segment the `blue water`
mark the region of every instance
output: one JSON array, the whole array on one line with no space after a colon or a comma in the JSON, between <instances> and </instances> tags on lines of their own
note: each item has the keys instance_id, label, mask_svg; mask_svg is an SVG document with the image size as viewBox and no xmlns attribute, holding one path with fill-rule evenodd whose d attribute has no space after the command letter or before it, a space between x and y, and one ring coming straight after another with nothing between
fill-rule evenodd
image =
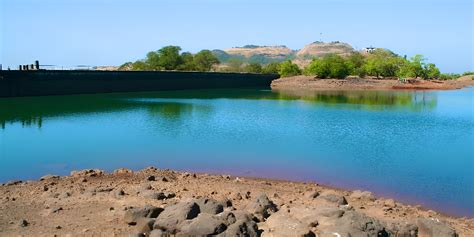
<instances>
[{"instance_id":1,"label":"blue water","mask_svg":"<svg viewBox=\"0 0 474 237\"><path fill-rule=\"evenodd\" d=\"M96 168L111 170L120 167L138 169L152 165L160 168L308 181L344 188L370 190L379 196L392 197L411 204L418 204L453 215L474 217L474 87L461 90L447 91L392 92L386 91L352 92L275 92L265 90L225 90L116 94L0 99L0 182L15 179L34 179L49 173L64 175L75 169Z\"/></svg>"}]
</instances>

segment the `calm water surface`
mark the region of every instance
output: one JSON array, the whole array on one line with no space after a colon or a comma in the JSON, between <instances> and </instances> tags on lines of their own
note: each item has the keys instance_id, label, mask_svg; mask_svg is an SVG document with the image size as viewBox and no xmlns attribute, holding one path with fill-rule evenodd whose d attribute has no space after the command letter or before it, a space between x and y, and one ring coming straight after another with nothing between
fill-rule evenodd
<instances>
[{"instance_id":1,"label":"calm water surface","mask_svg":"<svg viewBox=\"0 0 474 237\"><path fill-rule=\"evenodd\" d=\"M343 188L370 190L380 196L393 197L409 203L420 204L455 215L474 216L474 110L473 102L474 88L451 91L399 92L378 91L360 92L273 92L266 90L229 90L195 91L70 96L0 99L0 182L15 179L34 179L49 173L64 175L75 169L96 168L111 170L120 167L138 169L151 166L181 170L311 181Z\"/></svg>"}]
</instances>

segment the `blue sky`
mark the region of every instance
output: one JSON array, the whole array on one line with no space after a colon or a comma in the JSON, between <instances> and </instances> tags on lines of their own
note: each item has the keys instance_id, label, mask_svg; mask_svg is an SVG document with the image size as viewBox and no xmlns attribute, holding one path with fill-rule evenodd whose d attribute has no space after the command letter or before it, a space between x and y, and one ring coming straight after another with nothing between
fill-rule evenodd
<instances>
[{"instance_id":1,"label":"blue sky","mask_svg":"<svg viewBox=\"0 0 474 237\"><path fill-rule=\"evenodd\" d=\"M269 45L286 45L291 48L298 49L309 43L321 39L320 32L324 41L344 41L358 48L371 46L388 48L401 55L423 54L432 62L436 63L444 72L460 72L474 70L473 0L361 0L357 1L341 0L294 0L290 1L264 0L127 0L0 0L0 62L6 67L29 63L38 58L42 64L71 66L76 65L115 65L142 58L147 52L168 45L179 45L186 51L196 52L201 49L219 49L248 44Z\"/></svg>"}]
</instances>

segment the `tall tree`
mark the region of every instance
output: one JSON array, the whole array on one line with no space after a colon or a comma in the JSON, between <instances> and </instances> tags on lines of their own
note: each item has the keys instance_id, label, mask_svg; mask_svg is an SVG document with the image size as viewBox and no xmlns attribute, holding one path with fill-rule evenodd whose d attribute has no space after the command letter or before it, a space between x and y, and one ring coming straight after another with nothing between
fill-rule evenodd
<instances>
[{"instance_id":1,"label":"tall tree","mask_svg":"<svg viewBox=\"0 0 474 237\"><path fill-rule=\"evenodd\" d=\"M199 71L210 71L212 68L212 66L220 63L216 56L209 50L202 50L195 55L194 56L194 64L196 65L196 69Z\"/></svg>"}]
</instances>

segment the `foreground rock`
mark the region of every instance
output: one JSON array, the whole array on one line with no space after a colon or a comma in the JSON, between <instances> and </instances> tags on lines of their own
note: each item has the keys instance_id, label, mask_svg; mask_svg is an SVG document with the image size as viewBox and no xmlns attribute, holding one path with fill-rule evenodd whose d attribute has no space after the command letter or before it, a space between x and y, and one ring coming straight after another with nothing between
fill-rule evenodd
<instances>
[{"instance_id":1,"label":"foreground rock","mask_svg":"<svg viewBox=\"0 0 474 237\"><path fill-rule=\"evenodd\" d=\"M456 218L440 214L436 212L402 204L391 199L376 198L372 193L358 190L351 192L333 189L310 183L303 183L201 174L182 173L150 167L141 171L135 171L120 169L111 174L98 170L72 171L72 176L64 177L53 175L43 176L40 181L30 182L15 181L0 187L0 236L98 236L102 235L133 236L332 236L474 236L474 219Z\"/></svg>"}]
</instances>

